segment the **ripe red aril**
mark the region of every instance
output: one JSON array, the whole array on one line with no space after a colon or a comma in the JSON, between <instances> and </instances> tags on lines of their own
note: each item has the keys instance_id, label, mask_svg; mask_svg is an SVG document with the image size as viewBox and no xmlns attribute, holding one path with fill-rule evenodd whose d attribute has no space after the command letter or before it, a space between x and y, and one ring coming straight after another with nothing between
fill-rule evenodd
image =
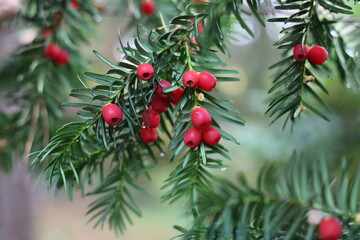
<instances>
[{"instance_id":1,"label":"ripe red aril","mask_svg":"<svg viewBox=\"0 0 360 240\"><path fill-rule=\"evenodd\" d=\"M66 50L62 49L60 49L60 51L57 56L53 59L56 64L59 65L66 65L69 61L70 59L69 55Z\"/></svg>"},{"instance_id":2,"label":"ripe red aril","mask_svg":"<svg viewBox=\"0 0 360 240\"><path fill-rule=\"evenodd\" d=\"M293 49L293 57L294 57L296 61L301 62L306 60L308 55L309 49L310 48L306 45L298 44Z\"/></svg>"},{"instance_id":3,"label":"ripe red aril","mask_svg":"<svg viewBox=\"0 0 360 240\"><path fill-rule=\"evenodd\" d=\"M153 98L151 102L151 106L154 111L161 113L166 111L169 104L169 101L162 99L155 95L154 97L153 95Z\"/></svg>"},{"instance_id":4,"label":"ripe red aril","mask_svg":"<svg viewBox=\"0 0 360 240\"><path fill-rule=\"evenodd\" d=\"M136 72L139 79L140 78L141 80L148 81L154 77L154 69L152 65L148 63L143 63L139 65Z\"/></svg>"},{"instance_id":5,"label":"ripe red aril","mask_svg":"<svg viewBox=\"0 0 360 240\"><path fill-rule=\"evenodd\" d=\"M172 104L177 105L181 98L184 92L184 89L180 88L179 88L171 92L170 93L170 94L172 98L169 99L169 100Z\"/></svg>"},{"instance_id":6,"label":"ripe red aril","mask_svg":"<svg viewBox=\"0 0 360 240\"><path fill-rule=\"evenodd\" d=\"M151 143L157 140L158 136L157 130L154 128L142 128L140 131L140 136L143 142L147 143Z\"/></svg>"},{"instance_id":7,"label":"ripe red aril","mask_svg":"<svg viewBox=\"0 0 360 240\"><path fill-rule=\"evenodd\" d=\"M337 240L341 238L342 232L342 228L341 223L337 218L331 217L325 217L320 223L318 227L318 231L319 235L322 240Z\"/></svg>"},{"instance_id":8,"label":"ripe red aril","mask_svg":"<svg viewBox=\"0 0 360 240\"><path fill-rule=\"evenodd\" d=\"M171 83L165 80L161 80L163 81L160 81L159 86L158 84L155 90L155 92L156 96L157 96L162 99L169 100L170 100L169 96L165 93L164 94L163 89L169 88L171 85Z\"/></svg>"},{"instance_id":9,"label":"ripe red aril","mask_svg":"<svg viewBox=\"0 0 360 240\"><path fill-rule=\"evenodd\" d=\"M47 45L44 51L44 55L49 58L51 59L55 59L59 54L61 50L58 46L58 45L54 43L50 43L52 44Z\"/></svg>"},{"instance_id":10,"label":"ripe red aril","mask_svg":"<svg viewBox=\"0 0 360 240\"><path fill-rule=\"evenodd\" d=\"M102 116L105 122L109 124L110 126L114 126L120 123L123 117L123 114L121 108L115 104L108 104L104 106L102 112Z\"/></svg>"},{"instance_id":11,"label":"ripe red aril","mask_svg":"<svg viewBox=\"0 0 360 240\"><path fill-rule=\"evenodd\" d=\"M184 86L189 87L196 87L198 84L198 74L194 71L189 71L185 72L182 78L182 79Z\"/></svg>"},{"instance_id":12,"label":"ripe red aril","mask_svg":"<svg viewBox=\"0 0 360 240\"><path fill-rule=\"evenodd\" d=\"M189 128L184 135L184 141L185 145L191 148L194 148L200 145L202 141L202 135L201 130L200 130L196 128Z\"/></svg>"},{"instance_id":13,"label":"ripe red aril","mask_svg":"<svg viewBox=\"0 0 360 240\"><path fill-rule=\"evenodd\" d=\"M217 128L210 126L206 128L205 128L202 133L202 139L206 144L211 145L215 145L219 142L221 138L221 134L219 130Z\"/></svg>"},{"instance_id":14,"label":"ripe red aril","mask_svg":"<svg viewBox=\"0 0 360 240\"><path fill-rule=\"evenodd\" d=\"M205 91L212 91L214 87L215 88L217 81L216 77L210 73L208 72L200 72L198 75L198 87L204 90Z\"/></svg>"},{"instance_id":15,"label":"ripe red aril","mask_svg":"<svg viewBox=\"0 0 360 240\"><path fill-rule=\"evenodd\" d=\"M142 0L140 7L142 12L146 15L150 16L154 14L156 9L155 3L153 1L149 0L144 0L143 2Z\"/></svg>"},{"instance_id":16,"label":"ripe red aril","mask_svg":"<svg viewBox=\"0 0 360 240\"><path fill-rule=\"evenodd\" d=\"M71 0L71 4L74 9L78 10L80 7L80 6L79 2L75 0Z\"/></svg>"},{"instance_id":17,"label":"ripe red aril","mask_svg":"<svg viewBox=\"0 0 360 240\"><path fill-rule=\"evenodd\" d=\"M142 121L145 127L146 126L148 128L155 128L159 126L161 121L160 114L152 109L151 107L148 111L144 111L142 115Z\"/></svg>"},{"instance_id":18,"label":"ripe red aril","mask_svg":"<svg viewBox=\"0 0 360 240\"><path fill-rule=\"evenodd\" d=\"M309 61L313 63L313 64L320 65L324 63L327 59L328 57L328 53L326 49L324 47L320 46L314 46L312 47L311 47L308 53L308 57Z\"/></svg>"},{"instance_id":19,"label":"ripe red aril","mask_svg":"<svg viewBox=\"0 0 360 240\"><path fill-rule=\"evenodd\" d=\"M192 112L190 116L191 118L192 124L193 124L195 128L202 129L204 129L210 126L212 122L212 119L210 113L205 109L200 107L196 107Z\"/></svg>"}]
</instances>

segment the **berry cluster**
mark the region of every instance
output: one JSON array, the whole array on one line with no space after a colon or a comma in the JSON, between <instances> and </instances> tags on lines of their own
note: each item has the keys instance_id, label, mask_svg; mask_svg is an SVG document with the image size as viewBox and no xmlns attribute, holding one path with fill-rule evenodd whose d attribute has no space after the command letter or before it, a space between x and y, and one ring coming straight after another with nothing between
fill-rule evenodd
<instances>
[{"instance_id":1,"label":"berry cluster","mask_svg":"<svg viewBox=\"0 0 360 240\"><path fill-rule=\"evenodd\" d=\"M61 48L57 45L54 43L50 43L52 44L47 45L44 51L44 55L48 58L52 60L58 65L65 65L69 62L70 58L66 50L65 50Z\"/></svg>"},{"instance_id":2,"label":"berry cluster","mask_svg":"<svg viewBox=\"0 0 360 240\"><path fill-rule=\"evenodd\" d=\"M208 72L203 72L197 73L194 71L189 71L185 72L182 78L182 79L184 86L193 88L198 87L203 90L206 91L211 91L215 88L217 81L216 77L210 73Z\"/></svg>"},{"instance_id":3,"label":"berry cluster","mask_svg":"<svg viewBox=\"0 0 360 240\"><path fill-rule=\"evenodd\" d=\"M205 109L200 107L196 107L191 114L191 121L194 127L187 130L184 136L184 141L185 145L191 148L194 148L200 145L202 141L209 145L215 145L219 142L221 138L221 134L217 128L211 126L212 120L210 113Z\"/></svg>"},{"instance_id":4,"label":"berry cluster","mask_svg":"<svg viewBox=\"0 0 360 240\"><path fill-rule=\"evenodd\" d=\"M165 80L161 80L155 89L155 94L152 99L150 109L143 112L142 119L142 123L143 127L140 131L140 137L145 143L149 143L153 142L157 139L158 135L156 129L160 124L160 113L165 112L167 109L170 103L176 105L180 100L184 92L184 89L180 88L177 89L168 93L163 92L165 91L163 90L172 86L170 82ZM138 66L136 73L138 78L144 81L150 81L154 76L154 69L152 65L147 63L143 63Z\"/></svg>"},{"instance_id":5,"label":"berry cluster","mask_svg":"<svg viewBox=\"0 0 360 240\"><path fill-rule=\"evenodd\" d=\"M337 240L341 238L342 232L342 227L341 223L337 218L331 217L325 217L320 223L318 227L318 231L319 235L322 240Z\"/></svg>"},{"instance_id":6,"label":"berry cluster","mask_svg":"<svg viewBox=\"0 0 360 240\"><path fill-rule=\"evenodd\" d=\"M314 46L310 48L306 45L298 44L293 49L293 57L294 57L296 61L301 62L306 60L307 59L314 64L318 65L322 65L327 59L328 57L328 53L326 49L324 47L320 46Z\"/></svg>"}]
</instances>

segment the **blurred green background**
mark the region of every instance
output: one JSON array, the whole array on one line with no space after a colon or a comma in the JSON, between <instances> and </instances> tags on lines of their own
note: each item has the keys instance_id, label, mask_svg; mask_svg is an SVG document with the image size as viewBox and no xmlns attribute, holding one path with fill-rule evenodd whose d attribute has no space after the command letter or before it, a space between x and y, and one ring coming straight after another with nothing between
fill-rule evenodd
<instances>
[{"instance_id":1,"label":"blurred green background","mask_svg":"<svg viewBox=\"0 0 360 240\"><path fill-rule=\"evenodd\" d=\"M311 156L323 151L335 165L337 160L344 154L350 157L358 157L360 149L360 99L358 94L342 85L338 79L323 83L329 89L330 95L323 97L333 111L330 117L332 122L327 122L308 112L304 113L294 127L293 133L288 129L282 130L282 119L269 127L270 119L263 114L267 108L267 92L274 72L268 71L269 66L279 60L281 52L272 46L273 42L278 38L276 26L271 24L265 29L261 28L254 19L250 19L253 23L256 39L241 38L237 41L232 41L229 45L229 49L232 54L231 58L223 56L229 64L229 68L238 69L241 82L218 83L216 93L219 97L231 99L233 103L241 112L241 116L246 119L247 123L244 128L223 123L224 128L235 135L242 144L238 146L226 141L221 142L230 150L230 155L233 160L225 163L230 166L217 174L235 180L237 172L244 171L250 179L255 180L258 171L265 161L286 161L294 151L307 153ZM31 189L32 200L29 204L33 205L32 215L33 239L40 240L80 240L117 239L112 231L104 225L104 230L92 228L92 223L87 224L88 218L84 217L87 206L94 199L88 198L83 199L78 193L73 201L69 201L65 192L61 191L54 195L52 190L47 191L45 184L41 183L33 189L36 179L34 175L28 185ZM186 227L190 220L185 215L181 202L170 206L166 203L160 205L160 198L163 193L160 189L164 181L175 165L167 162L168 153L162 158L158 152L161 159L158 168L152 172L153 180L150 182L145 179L139 179L139 184L150 193L150 195L136 194L138 202L143 211L143 218L133 218L133 223L120 239L132 240L147 239L155 240L168 239L178 234L172 227L175 223ZM131 41L134 32L125 29L129 16L104 16L100 24L96 26L98 35L90 39L91 44L82 46L81 51L88 59L91 72L106 73L107 67L91 53L94 48L107 58L113 61L121 59L121 54L116 50L119 46L117 35L118 28L122 33L124 42ZM20 169L15 169L14 173L7 175L7 183L9 188L16 188L16 179L12 177ZM31 38L31 31L27 30L11 36L11 38L17 37L22 41L27 38ZM0 201L8 193L0 191ZM66 109L68 117L73 115L73 110ZM0 230L0 240L8 240L12 239L2 239Z\"/></svg>"}]
</instances>

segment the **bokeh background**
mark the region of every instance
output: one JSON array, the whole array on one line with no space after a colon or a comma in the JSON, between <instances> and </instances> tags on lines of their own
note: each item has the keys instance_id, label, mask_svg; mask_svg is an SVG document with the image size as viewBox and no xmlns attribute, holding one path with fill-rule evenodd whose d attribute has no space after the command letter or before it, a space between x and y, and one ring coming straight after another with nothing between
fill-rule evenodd
<instances>
[{"instance_id":1,"label":"bokeh background","mask_svg":"<svg viewBox=\"0 0 360 240\"><path fill-rule=\"evenodd\" d=\"M269 24L265 30L254 19L250 19L256 38L248 39L238 25L234 28L238 32L228 44L232 56L223 56L229 67L239 71L240 82L226 82L217 84L216 93L219 97L230 99L241 112L241 116L248 122L244 127L240 127L223 123L224 128L234 134L241 141L239 146L225 141L221 142L230 150L231 161L226 163L230 166L221 170L216 174L235 180L239 171L245 172L248 178L255 180L259 169L266 161L287 161L294 151L306 153L310 157L323 151L335 165L340 157L345 155L359 159L360 135L360 98L358 94L340 83L334 71L335 80L324 83L331 94L322 96L332 109L330 116L331 121L327 122L308 112L302 115L291 133L289 128L282 130L282 119L270 126L270 119L263 114L267 108L267 90L271 84L273 72L268 70L269 66L279 60L281 52L272 46L273 42L278 39L278 26ZM87 223L88 217L84 216L87 210L87 206L93 199L88 197L84 198L79 194L75 195L74 200L70 201L64 191L54 192L51 188L49 191L41 179L35 188L37 176L31 173L19 162L11 173L0 173L0 240L13 240L4 234L24 232L23 240L81 240L118 239L108 227L93 229L91 223ZM160 156L159 166L151 172L153 177L151 182L145 179L139 179L139 184L151 194L134 193L143 211L143 218L133 217L133 225L128 226L127 230L119 239L134 240L144 239L155 240L169 239L178 233L171 227L175 224L187 226L190 220L185 215L181 201L175 204L160 203L161 195L165 192L159 189L175 165L167 162L168 153L164 150L165 156ZM93 48L112 61L120 61L122 56L117 50L119 46L117 34L118 29L122 32L124 42L131 41L135 32L125 27L130 18L124 15L105 14L96 28L98 34L90 39L91 44L82 46L79 50L87 57L90 71L104 74L108 68L92 54ZM35 35L35 29L18 28L14 23L0 26L0 61L4 61L18 45L32 40ZM65 116L70 120L74 112L65 108ZM116 7L111 1L104 1L105 6ZM2 109L6 108L5 102L1 101ZM359 16L359 9L355 9L357 16Z\"/></svg>"}]
</instances>

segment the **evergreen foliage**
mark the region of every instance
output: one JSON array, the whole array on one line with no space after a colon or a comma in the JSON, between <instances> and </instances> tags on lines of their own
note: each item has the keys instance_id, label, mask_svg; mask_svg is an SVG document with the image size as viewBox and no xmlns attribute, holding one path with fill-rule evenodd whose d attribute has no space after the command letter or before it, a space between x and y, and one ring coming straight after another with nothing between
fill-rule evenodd
<instances>
[{"instance_id":1,"label":"evergreen foliage","mask_svg":"<svg viewBox=\"0 0 360 240\"><path fill-rule=\"evenodd\" d=\"M11 80L6 81L7 87L11 86L11 93L21 90L26 103L21 111L10 117L4 114L0 116L3 121L16 123L0 133L7 134L11 131L19 131L8 144L30 144L30 150L41 149L41 143L32 144L42 136L45 142L50 130L56 127L47 125L60 116L59 103L66 101L61 94L71 87L70 96L76 98L77 102L64 102L63 106L79 109L75 116L81 120L67 123L57 130L44 148L31 154L31 166L35 169L41 168L49 187L64 188L72 199L74 189L98 198L89 205L88 214L95 227L102 226L107 222L116 233L122 233L134 215L141 216L141 211L133 195L133 190L147 193L136 181L141 174L151 180L151 170L159 164L157 154L167 148L170 152L169 161L176 164L163 186L165 192L161 200L170 203L181 200L194 216L193 225L188 228L175 226L182 233L175 238L184 239L317 239L316 226L308 223L307 216L309 210L316 209L339 218L343 224L343 236L347 239L358 239L360 230L355 217L359 210L360 173L351 169L359 167L357 162L343 159L340 173L331 168L324 155L312 161L306 156L293 156L288 165L267 164L259 174L257 186L253 186L240 174L238 185L217 177L214 170L226 167L224 160L231 160L227 149L222 144L210 145L203 143L197 148L188 148L183 141L185 132L191 127L190 114L195 107L205 108L212 114L213 125L219 129L224 139L239 144L237 139L221 128L221 122L227 122L242 127L246 122L228 100L219 98L212 92L191 88L185 88L181 78L186 71L209 72L216 76L219 84L225 81L238 81L237 71L225 68L226 63L221 60L218 51L228 54L227 41L231 36L231 26L237 22L250 36L255 37L247 20L252 15L261 25L266 26L265 16L260 10L273 5L269 2L226 0L216 0L199 3L191 1L156 1L159 10L152 16L144 18L138 7L141 1L128 1L124 6L133 11L133 18L128 27L138 26L133 45L123 42L119 32L120 51L124 59L115 63L95 51L95 55L110 68L105 74L86 72L78 75L77 85L73 81L76 72L86 67L77 50L78 44L86 42L91 31L90 22L99 17L91 1L79 1L81 7L79 11L71 7L70 1L41 1L29 0L21 15L24 20L39 26L39 36L31 43L20 48L4 68L1 74ZM266 113L275 121L285 115L285 125L289 120L293 123L307 109L326 120L330 109L320 96L321 92L330 94L323 83L337 73L346 85L359 90L359 60L357 55L359 26L358 22L345 26L346 22L353 19L344 17L352 13L352 5L339 0L278 0L274 9L283 11L288 16L270 18L267 22L282 23L281 38L273 44L283 51L283 58L269 68L278 69L270 89L270 103ZM170 105L166 112L162 114L159 138L154 143L148 144L142 141L139 133L142 128L142 113L149 109L157 86L165 78L172 85L163 91L171 98L170 92L183 88L184 93L177 105ZM319 45L328 48L331 61L329 65L318 66L308 61L298 62L288 53L296 44ZM60 68L43 56L44 47L50 42L54 42L69 51L72 59L71 64ZM124 120L115 126L108 126L102 118L102 108L109 103L119 105L124 115ZM142 81L137 77L136 70L141 63L149 63L155 68L155 77L149 81ZM41 37L42 31L50 29L52 33L50 38ZM30 122L31 126L30 132L17 130ZM36 129L43 129L38 134ZM204 33L199 30L202 25Z\"/></svg>"}]
</instances>

